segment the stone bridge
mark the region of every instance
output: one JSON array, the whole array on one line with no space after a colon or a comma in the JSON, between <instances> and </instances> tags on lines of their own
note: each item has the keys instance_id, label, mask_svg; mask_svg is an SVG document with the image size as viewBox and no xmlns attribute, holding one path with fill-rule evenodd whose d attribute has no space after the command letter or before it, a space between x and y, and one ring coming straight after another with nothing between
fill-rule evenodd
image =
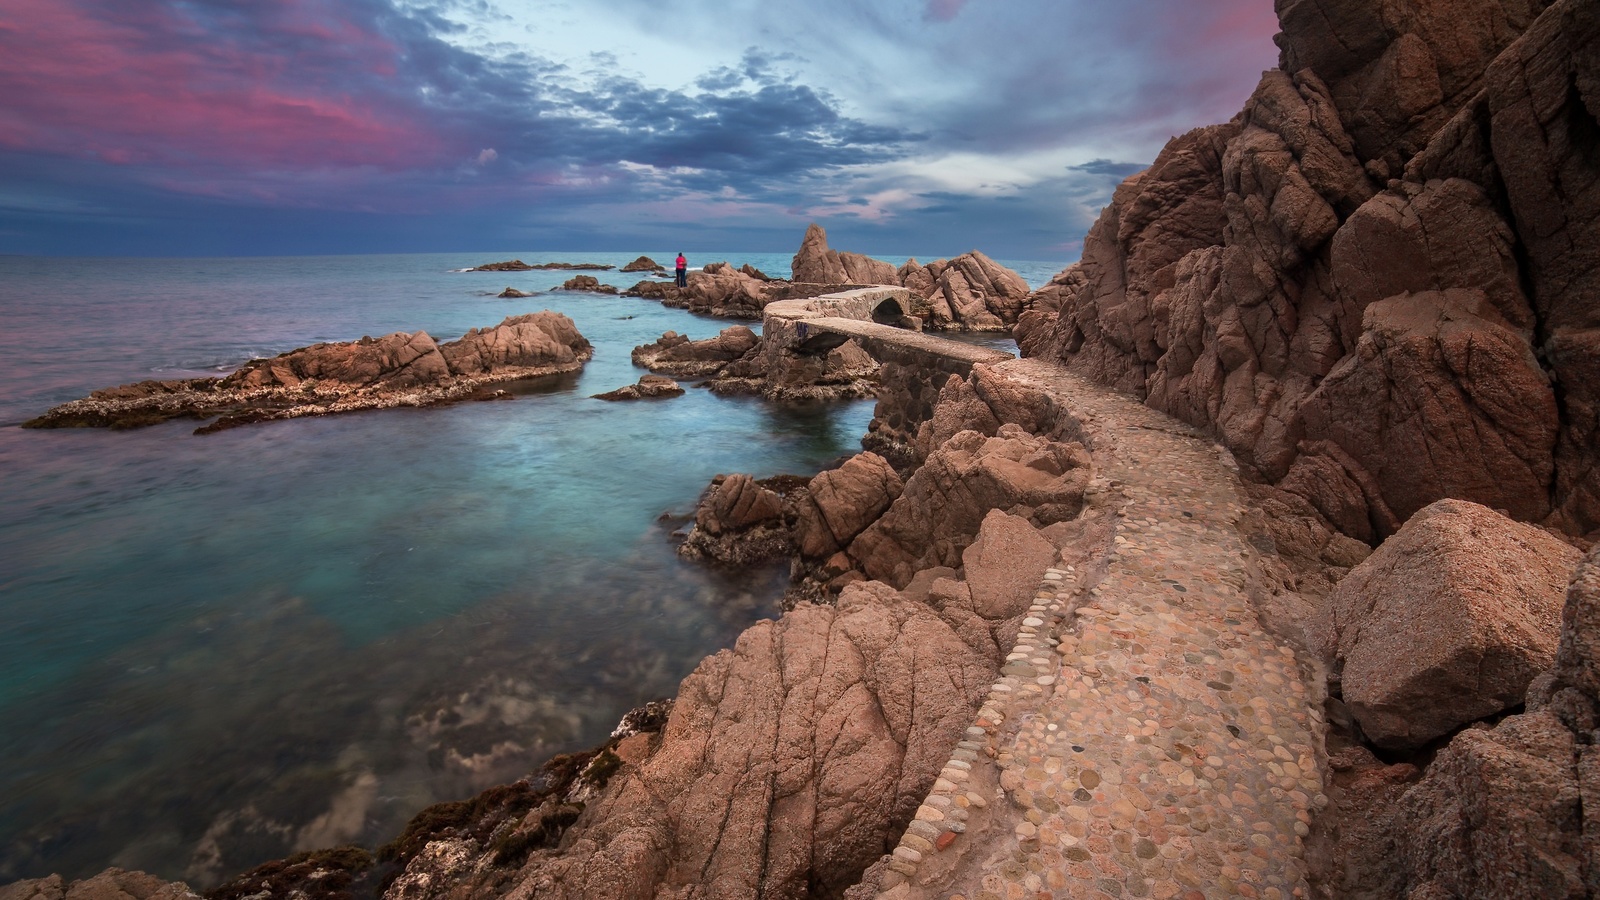
<instances>
[{"instance_id":1,"label":"stone bridge","mask_svg":"<svg viewBox=\"0 0 1600 900\"><path fill-rule=\"evenodd\" d=\"M763 340L769 372L781 373L803 360L828 354L852 340L881 364L879 399L869 438L872 448L899 466L905 463L919 424L930 418L939 391L952 375L965 379L977 364L995 364L1016 358L1013 354L922 333L921 320L911 315L912 294L903 287L879 286L768 304L764 309Z\"/></svg>"}]
</instances>

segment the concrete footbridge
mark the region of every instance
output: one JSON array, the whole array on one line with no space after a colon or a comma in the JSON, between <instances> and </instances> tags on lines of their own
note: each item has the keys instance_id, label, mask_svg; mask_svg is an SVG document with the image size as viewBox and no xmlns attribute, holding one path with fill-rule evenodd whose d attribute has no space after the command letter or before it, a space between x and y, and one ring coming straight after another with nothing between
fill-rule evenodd
<instances>
[{"instance_id":1,"label":"concrete footbridge","mask_svg":"<svg viewBox=\"0 0 1600 900\"><path fill-rule=\"evenodd\" d=\"M995 364L1016 358L1013 354L923 333L920 320L913 317L911 293L903 287L881 286L771 303L764 310L763 337L769 353L820 356L852 339L880 362L922 367L939 372L966 376L976 364Z\"/></svg>"}]
</instances>

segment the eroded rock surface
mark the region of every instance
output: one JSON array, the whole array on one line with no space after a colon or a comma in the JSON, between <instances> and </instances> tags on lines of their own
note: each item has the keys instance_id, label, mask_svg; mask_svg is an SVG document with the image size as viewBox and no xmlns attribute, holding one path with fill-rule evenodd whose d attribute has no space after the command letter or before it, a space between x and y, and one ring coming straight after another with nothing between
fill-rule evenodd
<instances>
[{"instance_id":1,"label":"eroded rock surface","mask_svg":"<svg viewBox=\"0 0 1600 900\"><path fill-rule=\"evenodd\" d=\"M659 375L643 375L635 385L627 385L612 391L593 396L596 400L619 401L643 399L655 399L679 396L686 392L676 381L668 377Z\"/></svg>"},{"instance_id":2,"label":"eroded rock surface","mask_svg":"<svg viewBox=\"0 0 1600 900\"><path fill-rule=\"evenodd\" d=\"M0 900L198 900L198 896L185 883L169 882L143 872L111 868L92 877L67 883L58 875L18 882L0 888Z\"/></svg>"},{"instance_id":3,"label":"eroded rock surface","mask_svg":"<svg viewBox=\"0 0 1600 900\"><path fill-rule=\"evenodd\" d=\"M735 325L721 331L717 336L699 341L692 341L685 336L669 331L652 344L635 347L631 357L634 363L657 373L678 377L705 377L720 373L731 363L742 358L756 348L759 339L751 329L742 325Z\"/></svg>"},{"instance_id":4,"label":"eroded rock surface","mask_svg":"<svg viewBox=\"0 0 1600 900\"><path fill-rule=\"evenodd\" d=\"M1281 69L1266 73L1238 119L1174 138L1151 168L1126 180L1085 240L1083 260L1037 293L1017 332L1024 354L1049 356L1219 436L1252 474L1304 498L1346 534L1375 544L1434 499L1459 496L1582 535L1600 528L1600 306L1600 155L1600 10L1584 0L1352 3L1291 0L1277 5L1283 27Z\"/></svg>"}]
</instances>

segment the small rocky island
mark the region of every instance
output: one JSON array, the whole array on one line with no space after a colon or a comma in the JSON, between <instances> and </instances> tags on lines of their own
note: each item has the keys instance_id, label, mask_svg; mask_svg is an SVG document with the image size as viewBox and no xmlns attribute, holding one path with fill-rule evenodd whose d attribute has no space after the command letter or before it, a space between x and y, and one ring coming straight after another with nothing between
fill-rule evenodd
<instances>
[{"instance_id":1,"label":"small rocky island","mask_svg":"<svg viewBox=\"0 0 1600 900\"><path fill-rule=\"evenodd\" d=\"M116 429L137 428L179 418L217 419L195 433L208 433L255 422L383 408L428 406L466 399L498 399L510 395L489 388L498 383L575 371L592 356L592 347L567 316L549 311L509 317L493 328L472 330L458 340L439 344L425 332L402 332L351 342L319 343L271 358L253 360L224 377L163 381L149 380L93 392L89 397L62 404L22 424L28 428L105 427Z\"/></svg>"},{"instance_id":2,"label":"small rocky island","mask_svg":"<svg viewBox=\"0 0 1600 900\"><path fill-rule=\"evenodd\" d=\"M483 271L506 272L550 270L605 271L615 269L614 265L585 263L551 262L530 265L519 259L483 264L464 271Z\"/></svg>"}]
</instances>

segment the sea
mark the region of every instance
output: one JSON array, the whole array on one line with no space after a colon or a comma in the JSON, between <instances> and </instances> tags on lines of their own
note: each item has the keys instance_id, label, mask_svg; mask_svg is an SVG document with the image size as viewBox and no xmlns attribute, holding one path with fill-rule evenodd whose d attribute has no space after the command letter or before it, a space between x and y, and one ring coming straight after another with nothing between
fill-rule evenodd
<instances>
[{"instance_id":1,"label":"sea","mask_svg":"<svg viewBox=\"0 0 1600 900\"><path fill-rule=\"evenodd\" d=\"M546 758L602 742L629 708L676 693L678 682L757 619L778 614L787 565L728 572L679 559L674 548L708 482L718 473L811 475L860 450L873 401L784 406L695 389L673 400L608 403L591 397L638 380L628 352L671 330L700 340L734 324L635 298L554 291L572 272L462 272L504 258L623 265L642 253L669 265L674 253L504 252L209 259L0 257L0 754L0 884L56 872L73 879L116 864L205 887L273 857L349 842L372 848L395 836L419 809L534 773ZM247 360L317 343L423 329L440 341L542 308L570 315L596 352L582 372L512 384L513 400L269 422L197 437L192 419L129 431L21 429L20 422L93 390L136 381L222 375ZM693 253L691 266L723 260L787 278L788 254ZM1064 263L1001 260L1038 288ZM644 276L590 272L623 289ZM495 296L508 286L539 294L515 301Z\"/></svg>"}]
</instances>

